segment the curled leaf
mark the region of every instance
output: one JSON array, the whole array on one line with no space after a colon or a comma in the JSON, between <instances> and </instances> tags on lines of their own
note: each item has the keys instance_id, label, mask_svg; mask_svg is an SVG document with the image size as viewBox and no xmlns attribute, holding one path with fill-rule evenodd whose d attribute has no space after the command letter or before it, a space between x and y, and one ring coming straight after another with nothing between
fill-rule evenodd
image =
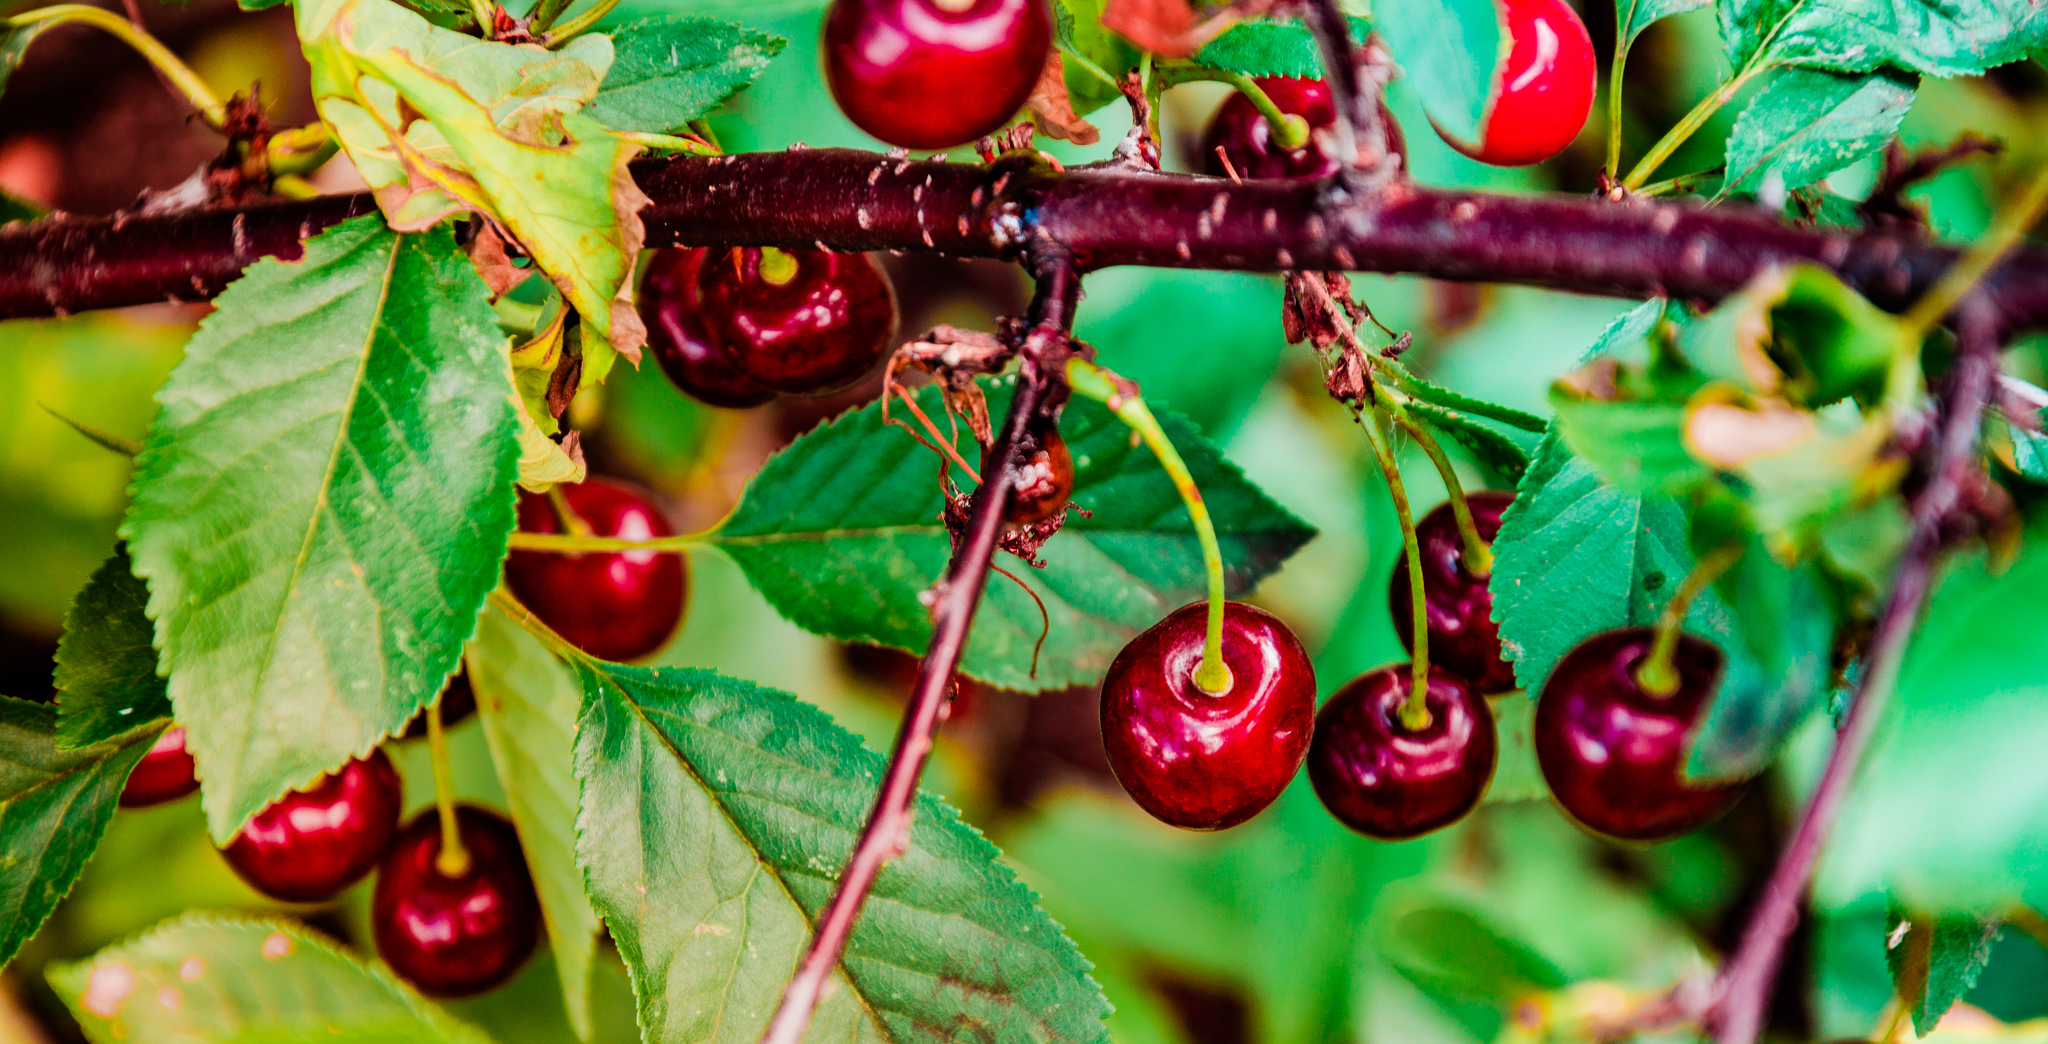
<instances>
[{"instance_id":1,"label":"curled leaf","mask_svg":"<svg viewBox=\"0 0 2048 1044\"><path fill-rule=\"evenodd\" d=\"M1047 136L1091 146L1100 140L1099 129L1075 112L1066 82L1062 54L1056 49L1050 49L1039 79L1026 101L1026 107L1032 114L1036 129Z\"/></svg>"}]
</instances>

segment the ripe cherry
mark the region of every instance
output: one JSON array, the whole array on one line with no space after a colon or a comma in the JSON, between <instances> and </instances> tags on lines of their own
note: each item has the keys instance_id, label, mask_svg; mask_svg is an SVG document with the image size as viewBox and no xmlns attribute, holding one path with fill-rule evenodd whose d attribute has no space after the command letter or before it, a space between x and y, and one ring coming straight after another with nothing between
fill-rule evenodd
<instances>
[{"instance_id":1,"label":"ripe cherry","mask_svg":"<svg viewBox=\"0 0 2048 1044\"><path fill-rule=\"evenodd\" d=\"M1465 677L1480 694L1491 695L1516 688L1513 666L1502 657L1497 625L1491 617L1492 601L1488 576L1474 576L1464 568L1465 549L1452 506L1446 502L1425 515L1416 526L1422 561L1425 602L1429 632L1428 661ZM1390 586L1390 604L1394 625L1404 647L1414 648L1414 613L1405 549L1396 564ZM1513 493L1484 491L1466 497L1475 527L1482 539L1491 542L1498 532L1501 514L1512 500Z\"/></svg>"},{"instance_id":2,"label":"ripe cherry","mask_svg":"<svg viewBox=\"0 0 2048 1044\"><path fill-rule=\"evenodd\" d=\"M1723 656L1712 644L1683 635L1672 652L1679 687L1663 697L1645 690L1636 675L1656 640L1653 628L1632 628L1596 635L1577 646L1558 663L1543 688L1534 716L1533 742L1540 767L1555 797L1568 813L1593 831L1628 840L1653 840L1674 836L1700 827L1725 811L1739 794L1742 783L1695 787L1682 778L1689 737L1720 674Z\"/></svg>"},{"instance_id":3,"label":"ripe cherry","mask_svg":"<svg viewBox=\"0 0 2048 1044\"><path fill-rule=\"evenodd\" d=\"M1033 525L1051 519L1069 504L1074 484L1074 466L1070 451L1057 429L1049 427L1036 435L1037 446L1019 469L1013 499L1003 518L1007 524L1017 526ZM985 478L992 463L985 450L980 464Z\"/></svg>"},{"instance_id":4,"label":"ripe cherry","mask_svg":"<svg viewBox=\"0 0 2048 1044\"><path fill-rule=\"evenodd\" d=\"M186 729L174 726L161 734L130 775L118 799L119 806L125 808L140 808L166 803L193 793L200 786L195 774L195 761L186 746Z\"/></svg>"},{"instance_id":5,"label":"ripe cherry","mask_svg":"<svg viewBox=\"0 0 2048 1044\"><path fill-rule=\"evenodd\" d=\"M1219 109L1204 134L1201 147L1205 172L1216 177L1234 173L1244 179L1313 178L1336 173L1339 161L1325 153L1314 133L1333 124L1336 118L1334 99L1326 81L1291 77L1266 77L1253 80L1281 112L1301 117L1307 126L1311 137L1301 149L1285 150L1274 144L1271 125L1243 93L1232 93ZM1399 125L1382 102L1380 115L1389 135L1390 152L1405 157L1405 147ZM1228 169L1216 153L1219 146L1229 161Z\"/></svg>"},{"instance_id":6,"label":"ripe cherry","mask_svg":"<svg viewBox=\"0 0 2048 1044\"><path fill-rule=\"evenodd\" d=\"M1568 146L1584 126L1594 100L1597 63L1588 31L1566 0L1495 0L1502 34L1509 42L1506 59L1497 63L1488 106L1481 123L1481 140L1476 143L1462 141L1438 128L1440 136L1455 149L1480 162L1505 166L1532 164L1551 157Z\"/></svg>"},{"instance_id":7,"label":"ripe cherry","mask_svg":"<svg viewBox=\"0 0 2048 1044\"><path fill-rule=\"evenodd\" d=\"M458 670L456 674L451 678L438 698L444 728L451 727L472 715L476 710L475 696L465 670ZM413 739L424 737L428 734L427 711L423 710L409 722L402 738Z\"/></svg>"},{"instance_id":8,"label":"ripe cherry","mask_svg":"<svg viewBox=\"0 0 2048 1044\"><path fill-rule=\"evenodd\" d=\"M252 817L223 852L230 864L245 881L264 894L284 901L313 902L329 899L365 876L385 853L396 835L402 800L401 780L385 754L379 749L366 758L354 760L306 790L290 793Z\"/></svg>"},{"instance_id":9,"label":"ripe cherry","mask_svg":"<svg viewBox=\"0 0 2048 1044\"><path fill-rule=\"evenodd\" d=\"M455 809L459 836L468 860L464 872L450 877L441 869L442 829L438 812L431 808L413 819L382 863L373 896L371 922L378 955L400 976L431 997L461 997L483 992L507 981L536 949L541 918L537 895L513 824L495 814L465 805Z\"/></svg>"},{"instance_id":10,"label":"ripe cherry","mask_svg":"<svg viewBox=\"0 0 2048 1044\"><path fill-rule=\"evenodd\" d=\"M1319 712L1307 764L1310 780L1326 808L1341 822L1368 836L1391 840L1417 837L1455 822L1477 805L1492 775L1497 760L1497 735L1488 703L1450 672L1432 669L1424 702L1430 721L1420 730L1410 730L1400 716L1413 687L1411 666L1403 663L1367 672L1339 689Z\"/></svg>"},{"instance_id":11,"label":"ripe cherry","mask_svg":"<svg viewBox=\"0 0 2048 1044\"><path fill-rule=\"evenodd\" d=\"M623 662L658 651L673 635L682 618L686 594L685 568L680 555L653 551L570 553L514 551L507 557L506 581L522 603L571 643L597 657ZM560 487L570 508L596 536L643 540L672 535L673 531L657 506L637 489L621 482L595 477L584 482ZM530 533L560 533L566 530L548 497L522 493L518 509L519 529Z\"/></svg>"},{"instance_id":12,"label":"ripe cherry","mask_svg":"<svg viewBox=\"0 0 2048 1044\"><path fill-rule=\"evenodd\" d=\"M733 408L751 407L773 400L777 393L752 381L734 367L723 345L713 338L703 320L697 281L702 262L714 252L709 248L664 248L653 251L644 271L637 306L648 333L648 344L668 378L684 393L709 405Z\"/></svg>"},{"instance_id":13,"label":"ripe cherry","mask_svg":"<svg viewBox=\"0 0 2048 1044\"><path fill-rule=\"evenodd\" d=\"M771 248L736 248L706 260L700 268L697 284L709 333L726 346L728 359L740 373L763 387L798 395L825 395L858 382L882 360L896 329L897 313L893 290L879 267L868 255L810 250L785 251Z\"/></svg>"},{"instance_id":14,"label":"ripe cherry","mask_svg":"<svg viewBox=\"0 0 2048 1044\"><path fill-rule=\"evenodd\" d=\"M1269 805L1293 779L1308 749L1315 716L1315 680L1306 651L1282 622L1257 608L1226 602L1221 654L1232 675L1228 690L1213 695L1198 688L1193 675L1203 655L1208 603L1198 602L1179 609L1131 641L1112 662L1102 685L1101 717L1105 747L1115 775L1137 803L1155 817L1174 826L1202 830L1223 829L1245 821Z\"/></svg>"},{"instance_id":15,"label":"ripe cherry","mask_svg":"<svg viewBox=\"0 0 2048 1044\"><path fill-rule=\"evenodd\" d=\"M1021 109L1045 68L1053 36L1046 0L835 0L824 21L823 54L828 85L841 110L861 129L890 144L912 149L938 149L969 142L995 131Z\"/></svg>"}]
</instances>

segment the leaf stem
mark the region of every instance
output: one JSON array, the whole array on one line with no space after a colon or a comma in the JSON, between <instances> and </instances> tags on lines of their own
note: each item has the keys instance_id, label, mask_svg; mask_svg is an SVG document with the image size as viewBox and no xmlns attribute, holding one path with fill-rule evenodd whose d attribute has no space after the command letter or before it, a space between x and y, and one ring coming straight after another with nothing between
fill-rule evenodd
<instances>
[{"instance_id":1,"label":"leaf stem","mask_svg":"<svg viewBox=\"0 0 2048 1044\"><path fill-rule=\"evenodd\" d=\"M471 18L476 22L479 35L485 40L493 40L496 36L496 21L493 0L469 0Z\"/></svg>"},{"instance_id":2,"label":"leaf stem","mask_svg":"<svg viewBox=\"0 0 2048 1044\"><path fill-rule=\"evenodd\" d=\"M1488 543L1479 533L1460 480L1450 460L1424 425L1418 422L1399 404L1383 397L1382 401L1392 420L1419 445L1435 467L1446 487L1453 513L1463 544L1462 569L1475 578L1491 576L1494 561Z\"/></svg>"},{"instance_id":3,"label":"leaf stem","mask_svg":"<svg viewBox=\"0 0 2048 1044\"><path fill-rule=\"evenodd\" d=\"M1365 435L1375 461L1386 479L1402 532L1412 598L1413 639L1411 654L1411 691L1400 711L1401 725L1413 733L1428 728L1432 718L1426 706L1429 672L1428 627L1427 602L1419 540L1407 494L1392 447L1391 431L1379 427L1384 415L1376 404L1368 417L1355 415Z\"/></svg>"},{"instance_id":4,"label":"leaf stem","mask_svg":"<svg viewBox=\"0 0 2048 1044\"><path fill-rule=\"evenodd\" d=\"M593 27L616 7L621 0L598 0L594 4L558 28L546 34L546 44L551 48L557 47L585 31Z\"/></svg>"},{"instance_id":5,"label":"leaf stem","mask_svg":"<svg viewBox=\"0 0 2048 1044\"><path fill-rule=\"evenodd\" d=\"M1717 579L1741 557L1744 549L1739 543L1720 548L1700 559L1660 613L1651 650L1635 673L1635 681L1644 691L1656 696L1668 696L1677 691L1682 679L1673 662L1678 641L1683 632L1683 623L1691 605Z\"/></svg>"},{"instance_id":6,"label":"leaf stem","mask_svg":"<svg viewBox=\"0 0 2048 1044\"><path fill-rule=\"evenodd\" d=\"M1768 66L1754 61L1715 89L1663 136L1638 162L1623 182L1624 187L1632 191L1640 189L1665 161L1722 108L1730 102L1744 85Z\"/></svg>"},{"instance_id":7,"label":"leaf stem","mask_svg":"<svg viewBox=\"0 0 2048 1044\"><path fill-rule=\"evenodd\" d=\"M537 36L545 33L557 20L570 4L571 0L541 0L535 8L529 24L529 30Z\"/></svg>"},{"instance_id":8,"label":"leaf stem","mask_svg":"<svg viewBox=\"0 0 2048 1044\"><path fill-rule=\"evenodd\" d=\"M703 156L720 155L720 150L714 145L694 138L655 133L613 130L612 134L619 139L644 146L649 150Z\"/></svg>"},{"instance_id":9,"label":"leaf stem","mask_svg":"<svg viewBox=\"0 0 2048 1044\"><path fill-rule=\"evenodd\" d=\"M1223 695L1235 684L1221 649L1226 596L1224 566L1212 518L1187 465L1138 393L1136 384L1084 358L1069 358L1065 372L1072 391L1104 403L1112 412L1144 440L1174 484L1188 512L1201 549L1207 587L1208 604L1207 627L1203 655L1194 672L1195 685L1210 695Z\"/></svg>"},{"instance_id":10,"label":"leaf stem","mask_svg":"<svg viewBox=\"0 0 2048 1044\"><path fill-rule=\"evenodd\" d=\"M439 696L427 709L427 730L437 809L441 825L442 845L435 862L436 868L444 877L458 878L467 874L471 867L471 859L462 842L457 817Z\"/></svg>"},{"instance_id":11,"label":"leaf stem","mask_svg":"<svg viewBox=\"0 0 2048 1044\"><path fill-rule=\"evenodd\" d=\"M117 37L138 52L181 92L210 126L217 130L222 126L226 106L206 82L159 41L130 22L108 11L81 4L59 4L28 11L0 20L0 24L18 28L42 23L57 24L73 22L91 25Z\"/></svg>"},{"instance_id":12,"label":"leaf stem","mask_svg":"<svg viewBox=\"0 0 2048 1044\"><path fill-rule=\"evenodd\" d=\"M1205 81L1222 82L1236 89L1266 120L1270 128L1272 144L1290 152L1304 147L1309 143L1310 127L1301 115L1284 112L1252 78L1238 72L1189 63L1173 63L1160 66L1157 77L1165 89L1188 82Z\"/></svg>"},{"instance_id":13,"label":"leaf stem","mask_svg":"<svg viewBox=\"0 0 2048 1044\"><path fill-rule=\"evenodd\" d=\"M2028 936L2041 947L2048 950L2048 919L2031 905L2019 904L2007 911L2004 917L2005 922Z\"/></svg>"}]
</instances>

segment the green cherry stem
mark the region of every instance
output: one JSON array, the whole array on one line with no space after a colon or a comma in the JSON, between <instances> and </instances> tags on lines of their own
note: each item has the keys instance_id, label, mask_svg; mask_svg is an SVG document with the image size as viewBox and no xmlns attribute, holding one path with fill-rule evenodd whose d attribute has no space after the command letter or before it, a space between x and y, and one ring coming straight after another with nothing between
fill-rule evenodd
<instances>
[{"instance_id":1,"label":"green cherry stem","mask_svg":"<svg viewBox=\"0 0 2048 1044\"><path fill-rule=\"evenodd\" d=\"M1764 62L1753 62L1722 83L1665 134L1638 162L1623 182L1624 187L1632 191L1640 189L1665 161L1722 108L1728 104L1748 81L1773 66Z\"/></svg>"},{"instance_id":2,"label":"green cherry stem","mask_svg":"<svg viewBox=\"0 0 2048 1044\"><path fill-rule=\"evenodd\" d=\"M620 0L598 0L593 5L557 28L545 34L546 45L551 48L555 48L594 26L617 6Z\"/></svg>"},{"instance_id":3,"label":"green cherry stem","mask_svg":"<svg viewBox=\"0 0 2048 1044\"><path fill-rule=\"evenodd\" d=\"M560 553L647 551L669 553L684 553L712 543L703 533L640 539L568 534L549 534L515 531L510 538L510 547L515 550L538 551Z\"/></svg>"},{"instance_id":4,"label":"green cherry stem","mask_svg":"<svg viewBox=\"0 0 2048 1044\"><path fill-rule=\"evenodd\" d=\"M657 133L613 130L613 136L625 141L641 145L651 151L702 156L719 155L719 150L715 145L692 138Z\"/></svg>"},{"instance_id":5,"label":"green cherry stem","mask_svg":"<svg viewBox=\"0 0 2048 1044\"><path fill-rule=\"evenodd\" d=\"M150 62L194 107L209 126L219 130L226 107L206 82L159 41L129 21L102 9L81 4L58 4L24 12L7 18L0 18L0 26L17 29L44 23L51 25L72 22L90 25L118 37Z\"/></svg>"},{"instance_id":6,"label":"green cherry stem","mask_svg":"<svg viewBox=\"0 0 2048 1044\"><path fill-rule=\"evenodd\" d=\"M1266 120L1269 125L1274 146L1291 151L1306 147L1310 136L1310 127L1302 116L1282 111L1253 79L1241 73L1199 65L1174 63L1161 66L1158 71L1158 79L1167 89L1186 82L1207 81L1226 83L1241 93Z\"/></svg>"},{"instance_id":7,"label":"green cherry stem","mask_svg":"<svg viewBox=\"0 0 2048 1044\"><path fill-rule=\"evenodd\" d=\"M1901 351L1917 359L1921 341L2039 221L2048 203L2048 163L2042 164L2021 191L2001 205L1986 230L1963 257L1953 264L1901 319Z\"/></svg>"},{"instance_id":8,"label":"green cherry stem","mask_svg":"<svg viewBox=\"0 0 2048 1044\"><path fill-rule=\"evenodd\" d=\"M1435 438L1401 406L1382 397L1389 415L1397 426L1419 445L1435 467L1446 487L1453 513L1464 547L1462 568L1473 577L1488 577L1493 569L1493 557L1488 543L1479 534L1460 480L1451 462Z\"/></svg>"},{"instance_id":9,"label":"green cherry stem","mask_svg":"<svg viewBox=\"0 0 2048 1044\"><path fill-rule=\"evenodd\" d=\"M427 709L427 730L436 801L442 833L442 847L436 858L436 868L444 877L455 878L468 874L471 864L470 857L461 841L457 818L439 697Z\"/></svg>"},{"instance_id":10,"label":"green cherry stem","mask_svg":"<svg viewBox=\"0 0 2048 1044\"><path fill-rule=\"evenodd\" d=\"M1673 661L1678 641L1683 632L1683 623L1691 604L1717 579L1741 557L1744 548L1739 544L1730 544L1702 557L1660 614L1651 651L1635 672L1635 681L1644 691L1656 696L1668 696L1678 689L1681 679Z\"/></svg>"},{"instance_id":11,"label":"green cherry stem","mask_svg":"<svg viewBox=\"0 0 2048 1044\"><path fill-rule=\"evenodd\" d=\"M549 486L546 494L552 508L558 519L571 536L594 540L593 531L569 503L559 484Z\"/></svg>"},{"instance_id":12,"label":"green cherry stem","mask_svg":"<svg viewBox=\"0 0 2048 1044\"><path fill-rule=\"evenodd\" d=\"M1184 503L1200 544L1206 576L1209 604L1204 654L1194 673L1196 683L1203 691L1216 696L1229 691L1235 683L1221 651L1225 598L1223 561L1213 522L1188 467L1130 381L1095 363L1076 357L1067 362L1068 383L1074 392L1102 402L1145 441L1173 482Z\"/></svg>"},{"instance_id":13,"label":"green cherry stem","mask_svg":"<svg viewBox=\"0 0 2048 1044\"><path fill-rule=\"evenodd\" d=\"M1411 691L1400 711L1401 725L1412 732L1427 728L1432 720L1426 704L1429 665L1427 605L1419 540L1411 508L1392 448L1391 430L1377 427L1386 415L1375 405L1370 419L1359 415L1358 420L1376 461L1386 480L1402 531L1411 589L1413 618L1415 622L1411 666Z\"/></svg>"}]
</instances>

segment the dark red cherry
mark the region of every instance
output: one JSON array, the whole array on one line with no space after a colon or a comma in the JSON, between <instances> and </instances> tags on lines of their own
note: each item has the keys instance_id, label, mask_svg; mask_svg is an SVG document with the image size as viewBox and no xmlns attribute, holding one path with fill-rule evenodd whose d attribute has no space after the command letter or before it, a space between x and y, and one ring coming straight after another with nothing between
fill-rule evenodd
<instances>
[{"instance_id":1,"label":"dark red cherry","mask_svg":"<svg viewBox=\"0 0 2048 1044\"><path fill-rule=\"evenodd\" d=\"M1464 569L1464 546L1451 505L1446 503L1429 512L1416 525L1421 554L1429 635L1428 660L1464 677L1484 696L1516 688L1513 666L1502 657L1497 626L1491 616L1490 576L1474 576ZM1413 604L1405 549L1397 561L1390 585L1390 605L1394 624L1404 648L1413 649L1414 638ZM1513 493L1484 491L1468 495L1469 509L1481 538L1491 543L1499 529L1501 515L1512 499Z\"/></svg>"},{"instance_id":2,"label":"dark red cherry","mask_svg":"<svg viewBox=\"0 0 2048 1044\"><path fill-rule=\"evenodd\" d=\"M1014 497L1003 518L1007 524L1021 526L1043 522L1055 516L1069 504L1074 484L1074 466L1070 451L1056 428L1048 428L1036 435L1037 446L1019 470ZM981 464L985 476L991 464L985 451Z\"/></svg>"},{"instance_id":3,"label":"dark red cherry","mask_svg":"<svg viewBox=\"0 0 2048 1044\"><path fill-rule=\"evenodd\" d=\"M1723 657L1715 645L1682 635L1672 658L1681 683L1671 695L1659 696L1643 690L1635 675L1656 640L1651 628L1632 628L1596 635L1577 646L1557 664L1544 686L1535 711L1532 740L1541 770L1558 802L1580 823L1599 833L1630 840L1660 840L1696 829L1724 812L1741 792L1742 783L1695 787L1682 778L1689 738L1721 671Z\"/></svg>"},{"instance_id":4,"label":"dark red cherry","mask_svg":"<svg viewBox=\"0 0 2048 1044\"><path fill-rule=\"evenodd\" d=\"M734 367L722 344L715 341L703 321L697 281L702 261L715 252L708 248L664 248L653 251L643 273L637 307L648 332L648 344L666 375L684 393L709 405L732 408L752 407L773 400L777 393L752 381Z\"/></svg>"},{"instance_id":5,"label":"dark red cherry","mask_svg":"<svg viewBox=\"0 0 2048 1044\"><path fill-rule=\"evenodd\" d=\"M268 896L285 901L314 902L331 898L369 873L390 846L397 831L403 791L399 776L382 750L375 750L368 758L354 760L308 789L289 794L253 816L224 851L227 861L248 884Z\"/></svg>"},{"instance_id":6,"label":"dark red cherry","mask_svg":"<svg viewBox=\"0 0 2048 1044\"><path fill-rule=\"evenodd\" d=\"M193 793L200 786L195 774L195 763L186 746L186 729L174 726L161 734L130 775L118 799L119 806L125 808L140 808L166 803Z\"/></svg>"},{"instance_id":7,"label":"dark red cherry","mask_svg":"<svg viewBox=\"0 0 2048 1044\"><path fill-rule=\"evenodd\" d=\"M762 386L795 395L824 395L844 389L868 374L887 355L898 316L893 291L880 268L868 255L810 250L735 248L708 259L700 268L698 283L707 329L725 348L736 370Z\"/></svg>"},{"instance_id":8,"label":"dark red cherry","mask_svg":"<svg viewBox=\"0 0 2048 1044\"><path fill-rule=\"evenodd\" d=\"M1480 142L1462 141L1438 128L1439 135L1456 150L1481 162L1504 166L1534 164L1567 148L1586 123L1595 95L1598 64L1589 35L1578 15L1566 0L1495 0L1502 34L1509 44L1505 58L1496 62L1488 107L1481 126Z\"/></svg>"},{"instance_id":9,"label":"dark red cherry","mask_svg":"<svg viewBox=\"0 0 2048 1044\"><path fill-rule=\"evenodd\" d=\"M1282 149L1273 142L1271 124L1242 93L1232 93L1209 123L1201 147L1205 172L1215 176L1226 176L1233 171L1244 179L1313 178L1336 173L1339 163L1319 145L1314 132L1332 125L1336 118L1333 96L1326 81L1291 77L1266 77L1253 80L1282 112L1302 117L1310 132L1309 142L1299 149ZM1390 138L1390 152L1406 157L1399 125L1382 103L1381 116ZM1229 161L1228 169L1216 153L1219 146Z\"/></svg>"},{"instance_id":10,"label":"dark red cherry","mask_svg":"<svg viewBox=\"0 0 2048 1044\"><path fill-rule=\"evenodd\" d=\"M1417 837L1455 822L1477 805L1492 775L1497 759L1497 733L1489 705L1460 679L1448 672L1432 668L1424 704L1431 720L1421 730L1409 730L1399 716L1412 690L1412 667L1402 663L1365 673L1338 690L1319 712L1307 763L1309 778L1326 808L1340 821L1365 835L1389 840Z\"/></svg>"},{"instance_id":11,"label":"dark red cherry","mask_svg":"<svg viewBox=\"0 0 2048 1044\"><path fill-rule=\"evenodd\" d=\"M1102 685L1101 718L1106 751L1117 778L1138 804L1155 817L1174 826L1203 830L1223 829L1245 821L1269 805L1293 779L1308 749L1315 716L1315 680L1307 653L1285 625L1260 609L1234 602L1226 603L1222 644L1223 659L1233 675L1229 690L1214 696L1198 688L1192 675L1203 654L1208 603L1199 601L1179 609L1131 641L1112 662Z\"/></svg>"},{"instance_id":12,"label":"dark red cherry","mask_svg":"<svg viewBox=\"0 0 2048 1044\"><path fill-rule=\"evenodd\" d=\"M682 618L686 594L685 568L681 555L652 551L569 553L514 551L507 558L506 579L519 601L572 644L602 659L622 661L640 658L660 649L674 634ZM658 507L634 486L595 476L584 483L560 486L571 509L597 536L644 540L674 534ZM534 533L559 533L567 531L548 497L522 492L518 510L519 530Z\"/></svg>"},{"instance_id":13,"label":"dark red cherry","mask_svg":"<svg viewBox=\"0 0 2048 1044\"><path fill-rule=\"evenodd\" d=\"M451 727L475 713L476 707L474 692L464 670L458 670L438 697L444 727ZM401 738L416 739L428 735L426 711L422 710L409 724Z\"/></svg>"},{"instance_id":14,"label":"dark red cherry","mask_svg":"<svg viewBox=\"0 0 2048 1044\"><path fill-rule=\"evenodd\" d=\"M1052 41L1052 24L1045 0L835 0L824 21L823 56L829 88L843 112L861 129L890 144L915 149L940 149L969 142L996 131L1022 108L1045 68Z\"/></svg>"},{"instance_id":15,"label":"dark red cherry","mask_svg":"<svg viewBox=\"0 0 2048 1044\"><path fill-rule=\"evenodd\" d=\"M506 982L534 951L540 932L541 917L537 896L514 826L497 814L464 805L456 809L458 831L469 862L464 874L446 876L438 865L443 839L438 811L431 808L417 816L406 828L381 865L373 897L371 922L378 955L400 976L431 997L460 997L480 993Z\"/></svg>"}]
</instances>

